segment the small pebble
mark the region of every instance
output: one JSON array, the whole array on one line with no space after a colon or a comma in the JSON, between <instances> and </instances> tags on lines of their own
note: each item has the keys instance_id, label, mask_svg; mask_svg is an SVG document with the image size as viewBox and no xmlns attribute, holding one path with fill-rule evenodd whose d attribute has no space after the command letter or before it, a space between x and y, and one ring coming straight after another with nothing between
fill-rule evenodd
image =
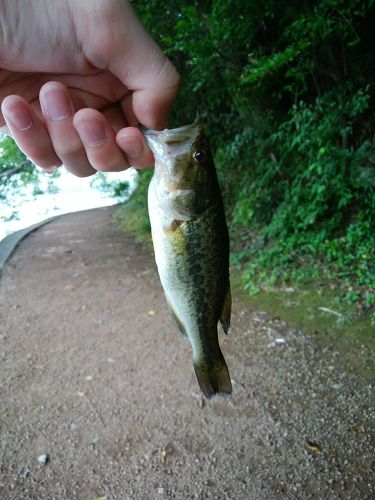
<instances>
[{"instance_id":1,"label":"small pebble","mask_svg":"<svg viewBox=\"0 0 375 500\"><path fill-rule=\"evenodd\" d=\"M45 464L47 463L48 459L48 455L46 454L43 454L39 455L37 459L39 463L44 465Z\"/></svg>"},{"instance_id":2,"label":"small pebble","mask_svg":"<svg viewBox=\"0 0 375 500\"><path fill-rule=\"evenodd\" d=\"M79 425L77 423L73 422L71 422L70 426L70 430L72 431L76 431L78 429Z\"/></svg>"},{"instance_id":3,"label":"small pebble","mask_svg":"<svg viewBox=\"0 0 375 500\"><path fill-rule=\"evenodd\" d=\"M160 495L164 495L165 491L166 490L162 487L159 487L158 490L158 494Z\"/></svg>"},{"instance_id":4,"label":"small pebble","mask_svg":"<svg viewBox=\"0 0 375 500\"><path fill-rule=\"evenodd\" d=\"M205 402L203 398L201 397L200 396L197 400L198 407L202 409L203 407L204 409L205 403Z\"/></svg>"},{"instance_id":5,"label":"small pebble","mask_svg":"<svg viewBox=\"0 0 375 500\"><path fill-rule=\"evenodd\" d=\"M276 338L275 341L275 345L281 346L282 345L286 345L287 342L286 341L284 338Z\"/></svg>"},{"instance_id":6,"label":"small pebble","mask_svg":"<svg viewBox=\"0 0 375 500\"><path fill-rule=\"evenodd\" d=\"M160 460L161 464L165 465L167 462L167 452L164 450L163 449L160 455Z\"/></svg>"}]
</instances>

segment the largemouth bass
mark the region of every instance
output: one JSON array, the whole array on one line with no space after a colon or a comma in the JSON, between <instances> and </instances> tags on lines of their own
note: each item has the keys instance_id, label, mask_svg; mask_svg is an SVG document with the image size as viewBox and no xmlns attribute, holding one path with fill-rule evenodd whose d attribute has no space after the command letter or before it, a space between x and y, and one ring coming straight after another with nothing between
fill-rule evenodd
<instances>
[{"instance_id":1,"label":"largemouth bass","mask_svg":"<svg viewBox=\"0 0 375 500\"><path fill-rule=\"evenodd\" d=\"M230 394L232 390L229 372L218 342L218 322L220 321L225 333L229 332L231 309L231 296L229 278L229 240L222 199L214 163L207 139L200 124L196 122L191 125L159 132L148 130L144 132L146 140L155 157L155 169L148 191L148 203L156 263L172 319L181 335L189 340L192 346L193 366L202 392L208 399L217 394Z\"/></svg>"}]
</instances>

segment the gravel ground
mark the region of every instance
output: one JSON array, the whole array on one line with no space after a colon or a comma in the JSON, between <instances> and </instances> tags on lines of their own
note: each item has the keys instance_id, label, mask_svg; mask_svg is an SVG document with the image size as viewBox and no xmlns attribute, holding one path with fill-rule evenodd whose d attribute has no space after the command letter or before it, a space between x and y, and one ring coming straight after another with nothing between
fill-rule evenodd
<instances>
[{"instance_id":1,"label":"gravel ground","mask_svg":"<svg viewBox=\"0 0 375 500\"><path fill-rule=\"evenodd\" d=\"M233 396L206 401L201 397L193 372L189 345L175 331L169 319L152 256L149 251L118 231L112 220L114 207L66 215L37 230L26 238L6 265L0 280L0 499L107 499L221 499L244 500L301 499L374 499L374 409L373 386L347 365L334 348L321 349L312 339L293 329L280 319L248 308L240 298L234 297L233 326L229 337L221 336L221 343L233 380Z\"/></svg>"}]
</instances>

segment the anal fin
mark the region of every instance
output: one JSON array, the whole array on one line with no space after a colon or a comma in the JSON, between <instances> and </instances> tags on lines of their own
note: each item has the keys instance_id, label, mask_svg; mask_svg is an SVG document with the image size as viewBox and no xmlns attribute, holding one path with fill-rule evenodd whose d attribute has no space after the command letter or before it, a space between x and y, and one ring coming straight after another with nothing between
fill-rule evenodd
<instances>
[{"instance_id":1,"label":"anal fin","mask_svg":"<svg viewBox=\"0 0 375 500\"><path fill-rule=\"evenodd\" d=\"M185 338L185 339L189 339L185 328L182 322L177 315L169 301L167 300L168 309L173 322L181 336Z\"/></svg>"},{"instance_id":2,"label":"anal fin","mask_svg":"<svg viewBox=\"0 0 375 500\"><path fill-rule=\"evenodd\" d=\"M223 328L225 334L228 335L229 333L230 326L231 312L231 307L232 303L231 294L230 284L228 281L228 287L222 311L220 318L220 322Z\"/></svg>"}]
</instances>

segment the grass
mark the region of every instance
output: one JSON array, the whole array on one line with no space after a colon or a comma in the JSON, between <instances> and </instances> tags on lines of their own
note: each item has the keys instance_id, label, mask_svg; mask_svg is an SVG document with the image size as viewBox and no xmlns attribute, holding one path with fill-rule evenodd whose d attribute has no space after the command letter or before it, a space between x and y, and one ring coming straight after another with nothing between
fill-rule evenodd
<instances>
[{"instance_id":1,"label":"grass","mask_svg":"<svg viewBox=\"0 0 375 500\"><path fill-rule=\"evenodd\" d=\"M359 371L363 376L371 378L375 375L375 366L373 360L375 345L375 313L373 307L363 308L361 303L355 300L344 300L342 291L347 286L339 280L332 280L312 272L314 262L307 261L297 274L290 273L287 284L281 285L271 284L262 287L249 283L249 275L239 263L238 255L234 251L232 258L231 278L233 291L240 297L246 307L256 310L264 310L272 316L281 318L294 328L299 329L307 335L314 337L321 348L331 348L338 352L352 371ZM132 197L115 211L115 221L121 230L133 236L135 240L153 249L147 207L147 189L152 171L140 174L138 189Z\"/></svg>"}]
</instances>

